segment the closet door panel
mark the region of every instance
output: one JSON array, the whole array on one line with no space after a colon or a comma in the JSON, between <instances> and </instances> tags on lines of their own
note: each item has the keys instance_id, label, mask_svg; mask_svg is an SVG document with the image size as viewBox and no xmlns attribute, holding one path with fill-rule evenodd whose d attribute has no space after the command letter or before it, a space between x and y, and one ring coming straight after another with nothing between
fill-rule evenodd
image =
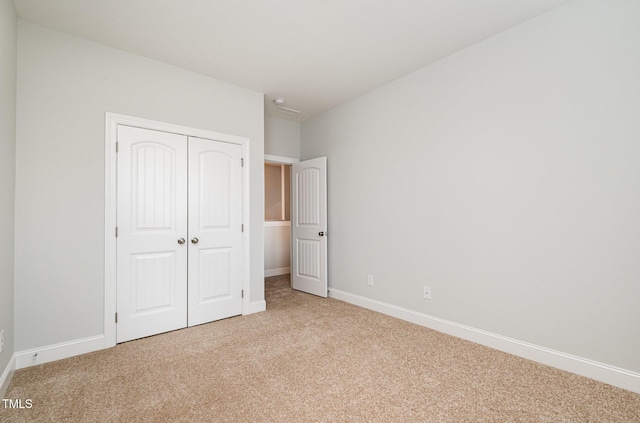
<instances>
[{"instance_id":1,"label":"closet door panel","mask_svg":"<svg viewBox=\"0 0 640 423\"><path fill-rule=\"evenodd\" d=\"M240 145L212 140L189 138L189 233L188 322L190 326L237 315L242 313L242 171L241 159L242 149Z\"/></svg>"},{"instance_id":2,"label":"closet door panel","mask_svg":"<svg viewBox=\"0 0 640 423\"><path fill-rule=\"evenodd\" d=\"M187 236L187 137L163 132L124 126L118 126L118 220L117 257L117 343L186 327L187 278L186 273L188 246L177 242Z\"/></svg>"}]
</instances>

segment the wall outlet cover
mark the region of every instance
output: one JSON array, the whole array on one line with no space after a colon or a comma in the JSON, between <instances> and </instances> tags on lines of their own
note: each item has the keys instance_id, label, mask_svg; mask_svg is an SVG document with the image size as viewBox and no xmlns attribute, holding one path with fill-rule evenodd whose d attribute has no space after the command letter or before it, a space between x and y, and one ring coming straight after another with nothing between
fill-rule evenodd
<instances>
[{"instance_id":1,"label":"wall outlet cover","mask_svg":"<svg viewBox=\"0 0 640 423\"><path fill-rule=\"evenodd\" d=\"M423 290L423 293L424 299L431 299L431 288L426 286L425 286Z\"/></svg>"}]
</instances>

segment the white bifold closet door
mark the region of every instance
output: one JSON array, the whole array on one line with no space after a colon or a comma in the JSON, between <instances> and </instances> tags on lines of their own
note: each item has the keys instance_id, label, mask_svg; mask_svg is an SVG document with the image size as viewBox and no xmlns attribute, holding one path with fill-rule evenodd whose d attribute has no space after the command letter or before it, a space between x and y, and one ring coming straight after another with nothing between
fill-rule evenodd
<instances>
[{"instance_id":1,"label":"white bifold closet door","mask_svg":"<svg viewBox=\"0 0 640 423\"><path fill-rule=\"evenodd\" d=\"M193 138L189 138L189 219L188 223L189 237L188 272L188 322L190 326L237 315L242 313L242 206L242 188L241 149L240 145Z\"/></svg>"},{"instance_id":2,"label":"white bifold closet door","mask_svg":"<svg viewBox=\"0 0 640 423\"><path fill-rule=\"evenodd\" d=\"M242 177L240 145L126 126L118 126L118 193L117 284L117 343L237 315L242 313Z\"/></svg>"}]
</instances>

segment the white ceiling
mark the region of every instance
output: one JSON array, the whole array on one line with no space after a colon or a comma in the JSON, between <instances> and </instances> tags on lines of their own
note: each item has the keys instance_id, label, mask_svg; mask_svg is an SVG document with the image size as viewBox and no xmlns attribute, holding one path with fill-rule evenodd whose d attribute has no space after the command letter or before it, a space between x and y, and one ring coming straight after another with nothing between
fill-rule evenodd
<instances>
[{"instance_id":1,"label":"white ceiling","mask_svg":"<svg viewBox=\"0 0 640 423\"><path fill-rule=\"evenodd\" d=\"M54 0L14 0L19 18L196 72L264 93L268 113L292 120L302 121L365 93L373 89L558 6L567 0ZM303 110L301 115L288 115L271 110L272 99L286 97L288 107Z\"/></svg>"}]
</instances>

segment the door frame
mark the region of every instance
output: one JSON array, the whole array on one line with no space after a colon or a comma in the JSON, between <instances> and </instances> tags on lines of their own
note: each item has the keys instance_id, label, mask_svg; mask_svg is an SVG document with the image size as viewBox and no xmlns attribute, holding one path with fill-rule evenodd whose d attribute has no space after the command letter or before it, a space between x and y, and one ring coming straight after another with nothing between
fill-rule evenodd
<instances>
[{"instance_id":1,"label":"door frame","mask_svg":"<svg viewBox=\"0 0 640 423\"><path fill-rule=\"evenodd\" d=\"M265 154L264 155L263 163L283 164L290 165L300 162L300 159L289 157L275 155ZM290 231L290 246L289 250L290 262L290 269L293 269L292 262L293 257L292 250L292 235ZM267 222L264 219L264 209L263 212L263 222ZM263 255L267 254L263 252ZM265 278L267 277L265 272ZM291 210L291 203L290 208ZM263 189L264 192L264 186Z\"/></svg>"},{"instance_id":2,"label":"door frame","mask_svg":"<svg viewBox=\"0 0 640 423\"><path fill-rule=\"evenodd\" d=\"M251 232L250 221L250 142L248 138L225 134L146 119L107 112L105 120L105 219L104 236L105 241L104 274L104 348L116 346L116 327L115 316L117 308L116 284L117 266L117 247L115 234L117 223L117 156L116 152L117 130L118 125L124 125L194 137L208 139L241 145L244 164L242 172L243 181L242 210L242 217L244 226L243 239L243 263L242 286L244 293L242 305L243 314L251 311L250 297L250 272L251 268L250 253L250 236Z\"/></svg>"}]
</instances>

